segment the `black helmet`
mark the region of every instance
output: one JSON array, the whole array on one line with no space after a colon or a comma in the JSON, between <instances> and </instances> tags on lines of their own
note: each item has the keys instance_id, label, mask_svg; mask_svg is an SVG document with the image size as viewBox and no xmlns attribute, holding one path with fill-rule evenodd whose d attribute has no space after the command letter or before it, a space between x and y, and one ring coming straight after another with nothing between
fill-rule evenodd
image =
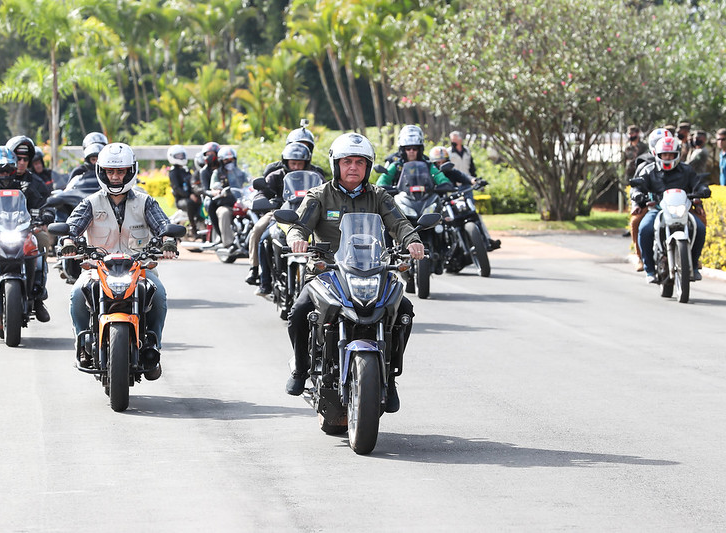
<instances>
[{"instance_id":1,"label":"black helmet","mask_svg":"<svg viewBox=\"0 0 726 533\"><path fill-rule=\"evenodd\" d=\"M288 165L288 160L298 160L306 162L305 168L307 168L311 159L311 153L307 146L300 142L294 142L285 146L282 153L281 159L285 168L289 170Z\"/></svg>"},{"instance_id":2,"label":"black helmet","mask_svg":"<svg viewBox=\"0 0 726 533\"><path fill-rule=\"evenodd\" d=\"M33 158L32 159L33 162L37 160L43 161L44 164L44 154L41 148L37 146L35 148L35 153Z\"/></svg>"}]
</instances>

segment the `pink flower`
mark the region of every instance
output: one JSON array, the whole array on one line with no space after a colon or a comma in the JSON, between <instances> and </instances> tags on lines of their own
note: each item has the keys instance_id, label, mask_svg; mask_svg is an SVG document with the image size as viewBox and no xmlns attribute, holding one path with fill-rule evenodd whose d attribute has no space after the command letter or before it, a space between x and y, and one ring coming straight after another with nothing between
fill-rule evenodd
<instances>
[{"instance_id":1,"label":"pink flower","mask_svg":"<svg viewBox=\"0 0 726 533\"><path fill-rule=\"evenodd\" d=\"M660 47L656 47L655 50L656 52L660 52L661 50L661 48Z\"/></svg>"},{"instance_id":2,"label":"pink flower","mask_svg":"<svg viewBox=\"0 0 726 533\"><path fill-rule=\"evenodd\" d=\"M618 31L616 34L616 38L619 38L620 37L620 33Z\"/></svg>"},{"instance_id":3,"label":"pink flower","mask_svg":"<svg viewBox=\"0 0 726 533\"><path fill-rule=\"evenodd\" d=\"M532 54L533 53L533 49L529 49L529 53Z\"/></svg>"},{"instance_id":4,"label":"pink flower","mask_svg":"<svg viewBox=\"0 0 726 533\"><path fill-rule=\"evenodd\" d=\"M601 100L601 99L599 96L595 98L596 102L600 102Z\"/></svg>"},{"instance_id":5,"label":"pink flower","mask_svg":"<svg viewBox=\"0 0 726 533\"><path fill-rule=\"evenodd\" d=\"M428 71L429 70L429 66L426 64L423 65L425 69L426 70Z\"/></svg>"},{"instance_id":6,"label":"pink flower","mask_svg":"<svg viewBox=\"0 0 726 533\"><path fill-rule=\"evenodd\" d=\"M566 82L565 81L561 81L561 85L564 87L566 84Z\"/></svg>"},{"instance_id":7,"label":"pink flower","mask_svg":"<svg viewBox=\"0 0 726 533\"><path fill-rule=\"evenodd\" d=\"M547 90L544 90L543 93L545 96L547 94Z\"/></svg>"},{"instance_id":8,"label":"pink flower","mask_svg":"<svg viewBox=\"0 0 726 533\"><path fill-rule=\"evenodd\" d=\"M446 45L445 44L441 44L440 47L441 49L445 49L446 47Z\"/></svg>"},{"instance_id":9,"label":"pink flower","mask_svg":"<svg viewBox=\"0 0 726 533\"><path fill-rule=\"evenodd\" d=\"M608 47L607 50L607 52L611 52L612 51L611 47Z\"/></svg>"},{"instance_id":10,"label":"pink flower","mask_svg":"<svg viewBox=\"0 0 726 533\"><path fill-rule=\"evenodd\" d=\"M515 73L513 76L513 79L517 79L517 75Z\"/></svg>"},{"instance_id":11,"label":"pink flower","mask_svg":"<svg viewBox=\"0 0 726 533\"><path fill-rule=\"evenodd\" d=\"M572 73L568 73L568 78L571 79L572 79L573 76Z\"/></svg>"}]
</instances>

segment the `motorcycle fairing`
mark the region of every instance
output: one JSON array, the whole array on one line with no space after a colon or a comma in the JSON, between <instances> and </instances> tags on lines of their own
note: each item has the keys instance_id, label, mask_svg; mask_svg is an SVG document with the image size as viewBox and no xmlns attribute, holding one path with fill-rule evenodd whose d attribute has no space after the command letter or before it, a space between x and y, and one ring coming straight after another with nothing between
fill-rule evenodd
<instances>
[{"instance_id":1,"label":"motorcycle fairing","mask_svg":"<svg viewBox=\"0 0 726 533\"><path fill-rule=\"evenodd\" d=\"M383 384L385 384L385 376L384 376L386 365L383 351L379 346L378 342L367 339L357 339L347 344L341 352L341 359L340 364L341 374L341 387L345 387L348 383L350 360L353 353L367 352L377 354L379 361L379 368L381 371L381 379Z\"/></svg>"}]
</instances>

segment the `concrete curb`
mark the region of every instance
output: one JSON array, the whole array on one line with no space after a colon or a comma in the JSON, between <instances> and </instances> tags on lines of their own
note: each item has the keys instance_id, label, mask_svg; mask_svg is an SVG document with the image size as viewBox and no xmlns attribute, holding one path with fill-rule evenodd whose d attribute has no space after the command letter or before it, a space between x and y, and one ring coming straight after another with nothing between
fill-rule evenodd
<instances>
[{"instance_id":1,"label":"concrete curb","mask_svg":"<svg viewBox=\"0 0 726 533\"><path fill-rule=\"evenodd\" d=\"M726 281L726 271L708 268L705 267L699 270L704 278L717 279L717 280ZM636 254L630 254L627 258L628 262L634 265L638 263L638 258Z\"/></svg>"}]
</instances>

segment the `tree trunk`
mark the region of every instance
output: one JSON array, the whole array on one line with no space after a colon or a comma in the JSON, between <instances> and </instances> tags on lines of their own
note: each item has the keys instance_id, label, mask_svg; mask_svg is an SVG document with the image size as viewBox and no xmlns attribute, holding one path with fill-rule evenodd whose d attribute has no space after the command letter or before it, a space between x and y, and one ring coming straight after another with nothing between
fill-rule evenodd
<instances>
[{"instance_id":1,"label":"tree trunk","mask_svg":"<svg viewBox=\"0 0 726 533\"><path fill-rule=\"evenodd\" d=\"M383 127L382 114L378 94L377 85L373 79L369 78L369 85L374 111L375 121L380 137L382 134L382 125Z\"/></svg>"},{"instance_id":2,"label":"tree trunk","mask_svg":"<svg viewBox=\"0 0 726 533\"><path fill-rule=\"evenodd\" d=\"M329 86L326 77L324 69L324 65L322 61L315 61L323 88L330 107L334 115L339 130L343 131L346 129L343 123L331 94Z\"/></svg>"},{"instance_id":3,"label":"tree trunk","mask_svg":"<svg viewBox=\"0 0 726 533\"><path fill-rule=\"evenodd\" d=\"M356 84L356 79L351 62L346 60L345 69L348 82L348 88L350 96L350 100L354 115L358 132L365 133L365 121Z\"/></svg>"},{"instance_id":4,"label":"tree trunk","mask_svg":"<svg viewBox=\"0 0 726 533\"><path fill-rule=\"evenodd\" d=\"M139 92L139 83L135 71L134 66L134 62L133 58L131 54L129 54L129 69L132 79L133 88L134 92L134 97L136 108L136 122L139 123L142 121L141 98Z\"/></svg>"},{"instance_id":5,"label":"tree trunk","mask_svg":"<svg viewBox=\"0 0 726 533\"><path fill-rule=\"evenodd\" d=\"M73 88L73 95L76 109L77 109L78 120L82 135L85 137L86 133L86 130L83 119L76 85L74 83Z\"/></svg>"},{"instance_id":6,"label":"tree trunk","mask_svg":"<svg viewBox=\"0 0 726 533\"><path fill-rule=\"evenodd\" d=\"M326 49L331 68L341 104L342 106L348 122L351 126L351 128L355 129L355 121L353 113L344 88L337 57L331 46L328 46Z\"/></svg>"},{"instance_id":7,"label":"tree trunk","mask_svg":"<svg viewBox=\"0 0 726 533\"><path fill-rule=\"evenodd\" d=\"M56 50L52 46L50 50L51 56L52 80L52 95L50 119L51 160L51 169L55 169L58 158L59 124L59 106L58 83L58 76L56 58ZM32 161L33 154L30 155Z\"/></svg>"}]
</instances>

